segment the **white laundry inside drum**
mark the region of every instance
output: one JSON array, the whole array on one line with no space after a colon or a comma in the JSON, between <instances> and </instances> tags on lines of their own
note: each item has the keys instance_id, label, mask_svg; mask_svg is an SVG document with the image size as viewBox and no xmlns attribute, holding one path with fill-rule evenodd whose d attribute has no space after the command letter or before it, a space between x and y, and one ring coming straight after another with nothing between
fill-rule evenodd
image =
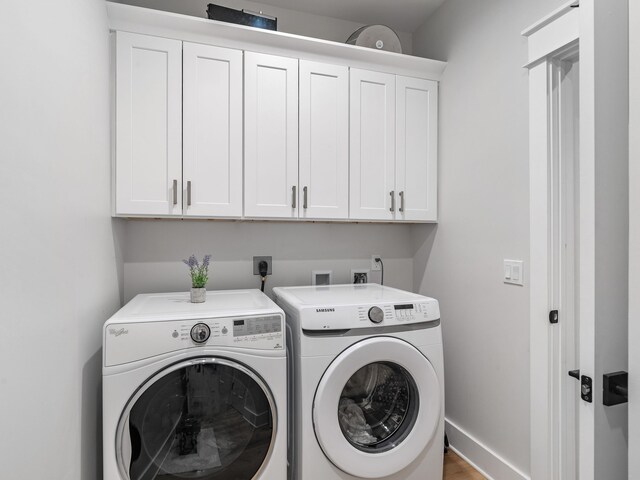
<instances>
[{"instance_id":1,"label":"white laundry inside drum","mask_svg":"<svg viewBox=\"0 0 640 480\"><path fill-rule=\"evenodd\" d=\"M408 432L417 412L418 399L415 383L406 370L398 365L388 362L378 362L364 366L352 375L343 388L338 407L338 418L341 430L349 442L358 449L373 452L380 452L388 449L399 440L401 441Z\"/></svg>"}]
</instances>

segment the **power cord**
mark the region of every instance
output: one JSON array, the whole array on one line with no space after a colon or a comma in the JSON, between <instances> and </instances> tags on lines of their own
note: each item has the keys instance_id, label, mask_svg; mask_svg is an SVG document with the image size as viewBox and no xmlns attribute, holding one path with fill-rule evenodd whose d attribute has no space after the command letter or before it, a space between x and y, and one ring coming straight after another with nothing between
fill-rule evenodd
<instances>
[{"instance_id":1,"label":"power cord","mask_svg":"<svg viewBox=\"0 0 640 480\"><path fill-rule=\"evenodd\" d=\"M384 285L384 265L382 259L379 257L378 257L374 259L376 263L380 263L381 267L381 285Z\"/></svg>"},{"instance_id":2,"label":"power cord","mask_svg":"<svg viewBox=\"0 0 640 480\"><path fill-rule=\"evenodd\" d=\"M268 263L264 260L259 262L258 266L259 274L261 278L261 291L264 292L265 285L266 279L268 272Z\"/></svg>"}]
</instances>

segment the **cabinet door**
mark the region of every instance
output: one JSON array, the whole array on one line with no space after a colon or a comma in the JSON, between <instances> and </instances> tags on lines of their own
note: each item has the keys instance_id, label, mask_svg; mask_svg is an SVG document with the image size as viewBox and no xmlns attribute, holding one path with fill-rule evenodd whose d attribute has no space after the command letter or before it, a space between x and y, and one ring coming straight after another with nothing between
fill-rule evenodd
<instances>
[{"instance_id":1,"label":"cabinet door","mask_svg":"<svg viewBox=\"0 0 640 480\"><path fill-rule=\"evenodd\" d=\"M411 221L437 221L437 132L438 86L437 82L413 78L398 76L396 80L397 90L396 163L396 187L399 202L396 219Z\"/></svg>"},{"instance_id":2,"label":"cabinet door","mask_svg":"<svg viewBox=\"0 0 640 480\"><path fill-rule=\"evenodd\" d=\"M395 181L395 75L386 74L356 69L351 69L350 84L350 218L369 220L393 220L396 208Z\"/></svg>"},{"instance_id":3,"label":"cabinet door","mask_svg":"<svg viewBox=\"0 0 640 480\"><path fill-rule=\"evenodd\" d=\"M328 219L348 219L349 187L349 123L349 95L348 68L344 67L306 61L300 61L300 130L299 134L300 148L300 159L299 166L300 188L299 197L301 218Z\"/></svg>"},{"instance_id":4,"label":"cabinet door","mask_svg":"<svg viewBox=\"0 0 640 480\"><path fill-rule=\"evenodd\" d=\"M246 52L245 53L245 216L250 217L290 218L298 216L298 200L297 196L298 180L298 59Z\"/></svg>"},{"instance_id":5,"label":"cabinet door","mask_svg":"<svg viewBox=\"0 0 640 480\"><path fill-rule=\"evenodd\" d=\"M183 122L183 185L184 195L183 200L185 216L223 217L242 217L242 51L184 42L183 50Z\"/></svg>"},{"instance_id":6,"label":"cabinet door","mask_svg":"<svg viewBox=\"0 0 640 480\"><path fill-rule=\"evenodd\" d=\"M182 150L181 146L182 122L182 41L121 32L116 32L116 118L115 161L115 215L141 215L178 216L182 215Z\"/></svg>"}]
</instances>

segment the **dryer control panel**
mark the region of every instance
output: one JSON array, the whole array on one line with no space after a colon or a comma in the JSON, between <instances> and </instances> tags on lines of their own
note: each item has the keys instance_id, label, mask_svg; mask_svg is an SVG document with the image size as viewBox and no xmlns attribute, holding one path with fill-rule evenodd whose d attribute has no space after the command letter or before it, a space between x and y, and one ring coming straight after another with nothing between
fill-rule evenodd
<instances>
[{"instance_id":1,"label":"dryer control panel","mask_svg":"<svg viewBox=\"0 0 640 480\"><path fill-rule=\"evenodd\" d=\"M201 347L232 347L256 350L280 351L284 352L285 347L284 336L284 317L278 314L260 316L205 319L161 321L133 323L122 323L106 325L104 334L105 356L105 365L110 366L123 364L181 350Z\"/></svg>"},{"instance_id":2,"label":"dryer control panel","mask_svg":"<svg viewBox=\"0 0 640 480\"><path fill-rule=\"evenodd\" d=\"M439 306L436 299L428 299L430 300L411 303L385 303L350 306L337 305L318 308L303 308L301 316L301 327L305 330L336 330L360 328L381 327L413 323L418 323L434 321L440 318Z\"/></svg>"}]
</instances>

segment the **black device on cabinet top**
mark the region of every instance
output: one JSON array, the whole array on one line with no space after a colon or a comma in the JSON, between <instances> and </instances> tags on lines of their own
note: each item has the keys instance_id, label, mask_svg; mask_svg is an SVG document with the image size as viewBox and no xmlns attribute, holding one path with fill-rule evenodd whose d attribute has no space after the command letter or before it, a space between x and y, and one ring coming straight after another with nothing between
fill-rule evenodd
<instances>
[{"instance_id":1,"label":"black device on cabinet top","mask_svg":"<svg viewBox=\"0 0 640 480\"><path fill-rule=\"evenodd\" d=\"M238 10L210 3L207 8L207 14L209 19L259 28L276 31L277 29L277 18L255 12L250 12L243 10Z\"/></svg>"}]
</instances>

